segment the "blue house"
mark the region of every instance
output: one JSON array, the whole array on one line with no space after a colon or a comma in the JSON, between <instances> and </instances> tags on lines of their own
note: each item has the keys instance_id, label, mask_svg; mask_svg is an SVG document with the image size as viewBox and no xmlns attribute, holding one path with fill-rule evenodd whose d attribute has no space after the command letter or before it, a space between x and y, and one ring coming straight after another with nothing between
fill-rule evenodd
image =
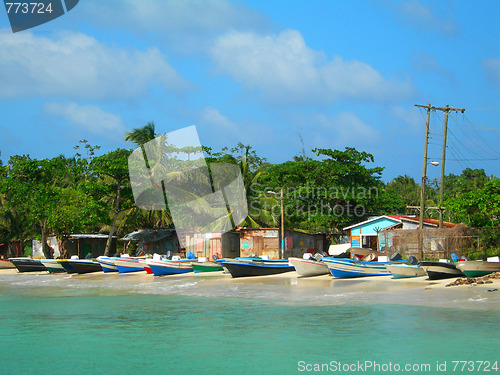
<instances>
[{"instance_id":1,"label":"blue house","mask_svg":"<svg viewBox=\"0 0 500 375\"><path fill-rule=\"evenodd\" d=\"M350 230L351 247L358 248L370 248L373 250L378 250L378 232L393 225L401 223L401 216L389 215L385 215L381 216L375 217L362 222L344 228L344 231Z\"/></svg>"}]
</instances>

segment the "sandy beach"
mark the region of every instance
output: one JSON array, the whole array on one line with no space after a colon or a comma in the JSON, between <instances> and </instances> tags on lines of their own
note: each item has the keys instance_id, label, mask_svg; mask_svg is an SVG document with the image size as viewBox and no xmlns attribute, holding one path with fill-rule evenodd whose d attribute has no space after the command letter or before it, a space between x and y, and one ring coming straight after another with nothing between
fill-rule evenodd
<instances>
[{"instance_id":1,"label":"sandy beach","mask_svg":"<svg viewBox=\"0 0 500 375\"><path fill-rule=\"evenodd\" d=\"M222 272L194 273L156 277L141 272L125 274L99 272L86 274L49 274L45 272L29 273L20 273L16 270L0 270L0 292L9 293L9 289L15 289L17 293L25 293L29 295L105 295L138 294L179 295L199 297L242 298L255 298L273 301L280 303L331 305L350 303L374 303L416 305L449 308L500 310L500 279L494 279L491 283L474 285L446 286L457 279L429 280L425 277L402 279L394 279L390 276L377 276L349 279L336 279L328 275L303 278L292 272L272 276L233 278L228 274Z\"/></svg>"}]
</instances>

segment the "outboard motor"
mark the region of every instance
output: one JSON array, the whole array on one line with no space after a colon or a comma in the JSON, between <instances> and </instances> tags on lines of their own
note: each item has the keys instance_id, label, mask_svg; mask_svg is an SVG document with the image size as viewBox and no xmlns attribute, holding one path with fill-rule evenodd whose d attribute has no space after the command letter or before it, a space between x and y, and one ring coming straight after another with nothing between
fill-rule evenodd
<instances>
[{"instance_id":1,"label":"outboard motor","mask_svg":"<svg viewBox=\"0 0 500 375\"><path fill-rule=\"evenodd\" d=\"M402 257L400 253L398 252L394 253L390 258L391 261L397 261L402 260Z\"/></svg>"},{"instance_id":2,"label":"outboard motor","mask_svg":"<svg viewBox=\"0 0 500 375\"><path fill-rule=\"evenodd\" d=\"M409 264L412 265L417 265L418 263L418 259L416 257L412 256L411 256L407 259L409 260Z\"/></svg>"}]
</instances>

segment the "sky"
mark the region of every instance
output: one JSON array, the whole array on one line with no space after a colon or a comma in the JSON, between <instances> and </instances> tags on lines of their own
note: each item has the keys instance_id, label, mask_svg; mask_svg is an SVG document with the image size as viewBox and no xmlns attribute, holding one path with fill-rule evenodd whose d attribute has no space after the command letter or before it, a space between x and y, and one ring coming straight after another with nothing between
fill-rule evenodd
<instances>
[{"instance_id":1,"label":"sky","mask_svg":"<svg viewBox=\"0 0 500 375\"><path fill-rule=\"evenodd\" d=\"M154 120L158 133L166 133L196 124L201 143L216 150L242 142L272 163L284 162L304 152L312 158L314 148L342 149L351 147L374 154L375 161L371 166L385 167L382 178L386 181L407 174L421 181L426 111L415 104L467 109L464 113L450 112L446 166L446 173L459 174L465 168L482 168L490 175L500 175L500 2L495 0L472 1L306 0L282 1L168 0L117 0L99 1L81 0L75 8L55 20L28 30L12 33L5 9L0 9L0 146L2 162L6 163L10 156L28 154L34 158L50 158L62 154L73 157L78 141L85 139L92 145L101 145L100 154L119 148L134 148L123 139L126 132ZM436 111L431 113L429 161L441 161L444 112ZM428 166L428 178L439 178L440 168Z\"/></svg>"}]
</instances>

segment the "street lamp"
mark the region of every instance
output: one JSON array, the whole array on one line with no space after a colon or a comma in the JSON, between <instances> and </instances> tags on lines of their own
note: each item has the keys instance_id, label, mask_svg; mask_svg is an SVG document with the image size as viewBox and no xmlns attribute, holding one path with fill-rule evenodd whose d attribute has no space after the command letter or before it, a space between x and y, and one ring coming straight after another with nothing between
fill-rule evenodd
<instances>
[{"instance_id":1,"label":"street lamp","mask_svg":"<svg viewBox=\"0 0 500 375\"><path fill-rule=\"evenodd\" d=\"M284 196L283 187L281 187L280 195L281 207L281 240L280 253L281 251L280 257L283 258L285 257L285 247L284 226ZM267 191L267 193L272 194L278 195L278 193L271 191Z\"/></svg>"}]
</instances>

